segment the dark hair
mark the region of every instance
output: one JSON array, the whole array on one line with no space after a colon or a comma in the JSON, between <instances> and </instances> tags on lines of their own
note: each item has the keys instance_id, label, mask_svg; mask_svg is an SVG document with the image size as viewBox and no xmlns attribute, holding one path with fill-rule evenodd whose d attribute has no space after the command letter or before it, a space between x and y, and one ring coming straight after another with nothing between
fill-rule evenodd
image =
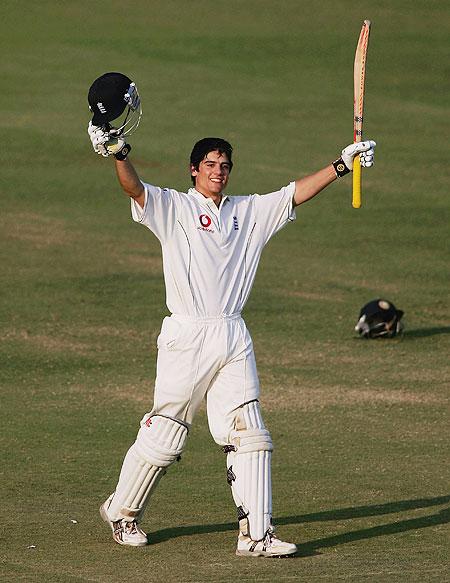
<instances>
[{"instance_id":1,"label":"dark hair","mask_svg":"<svg viewBox=\"0 0 450 583\"><path fill-rule=\"evenodd\" d=\"M200 163L210 151L217 151L221 154L226 154L230 164L230 172L233 166L232 159L232 153L233 149L229 142L221 138L208 137L200 140L193 147L190 157L190 163L198 172ZM195 187L195 177L191 176L192 181Z\"/></svg>"}]
</instances>

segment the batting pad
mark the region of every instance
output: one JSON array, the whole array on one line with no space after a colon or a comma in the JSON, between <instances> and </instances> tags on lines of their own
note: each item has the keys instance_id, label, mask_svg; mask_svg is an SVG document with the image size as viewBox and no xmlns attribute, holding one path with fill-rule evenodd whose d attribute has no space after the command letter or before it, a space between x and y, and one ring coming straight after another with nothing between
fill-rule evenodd
<instances>
[{"instance_id":1,"label":"batting pad","mask_svg":"<svg viewBox=\"0 0 450 583\"><path fill-rule=\"evenodd\" d=\"M265 428L261 416L258 402L254 401L241 408L235 424L236 429L231 432L230 442L234 447L234 451L229 451L227 458L228 479L232 489L233 498L238 509L239 525L241 532L253 540L262 540L271 526L272 504L271 475L271 454L273 446L270 434Z\"/></svg>"},{"instance_id":2,"label":"batting pad","mask_svg":"<svg viewBox=\"0 0 450 583\"><path fill-rule=\"evenodd\" d=\"M167 417L146 415L141 422L141 426L135 442L128 451L124 460L115 493L107 511L110 520L115 521L122 519L130 521L140 519L151 494L166 471L166 468L179 458L184 448L188 431L186 425Z\"/></svg>"}]
</instances>

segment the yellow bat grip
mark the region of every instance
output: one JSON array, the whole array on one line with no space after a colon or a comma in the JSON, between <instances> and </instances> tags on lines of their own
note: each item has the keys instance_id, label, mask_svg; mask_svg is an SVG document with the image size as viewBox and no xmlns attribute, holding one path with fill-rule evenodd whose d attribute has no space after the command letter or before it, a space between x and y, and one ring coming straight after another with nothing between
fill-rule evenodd
<instances>
[{"instance_id":1,"label":"yellow bat grip","mask_svg":"<svg viewBox=\"0 0 450 583\"><path fill-rule=\"evenodd\" d=\"M358 154L353 161L353 179L352 202L352 206L357 209L361 207L361 171L360 158Z\"/></svg>"}]
</instances>

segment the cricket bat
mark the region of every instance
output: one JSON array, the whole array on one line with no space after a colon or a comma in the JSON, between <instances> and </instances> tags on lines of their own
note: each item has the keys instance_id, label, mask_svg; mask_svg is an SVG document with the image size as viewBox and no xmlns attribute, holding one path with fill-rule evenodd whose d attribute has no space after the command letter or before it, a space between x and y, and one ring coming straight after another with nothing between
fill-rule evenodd
<instances>
[{"instance_id":1,"label":"cricket bat","mask_svg":"<svg viewBox=\"0 0 450 583\"><path fill-rule=\"evenodd\" d=\"M354 142L362 142L363 116L364 97L365 83L365 73L368 43L371 23L369 20L364 20L359 37L355 55L354 66ZM361 168L359 155L354 157L353 166L353 177L352 204L353 208L361 208Z\"/></svg>"}]
</instances>

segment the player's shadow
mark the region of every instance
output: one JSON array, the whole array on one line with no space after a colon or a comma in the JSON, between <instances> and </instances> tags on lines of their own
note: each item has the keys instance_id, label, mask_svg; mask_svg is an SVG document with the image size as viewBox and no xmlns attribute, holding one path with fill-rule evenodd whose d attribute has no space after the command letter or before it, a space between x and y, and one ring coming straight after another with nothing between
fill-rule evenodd
<instances>
[{"instance_id":1,"label":"player's shadow","mask_svg":"<svg viewBox=\"0 0 450 583\"><path fill-rule=\"evenodd\" d=\"M450 326L445 327L433 327L427 328L409 329L405 329L403 335L406 339L411 338L421 338L438 335L446 334L450 334Z\"/></svg>"},{"instance_id":2,"label":"player's shadow","mask_svg":"<svg viewBox=\"0 0 450 583\"><path fill-rule=\"evenodd\" d=\"M368 528L364 528L350 531L341 534L318 539L298 544L298 556L309 556L319 554L319 549L333 547L361 540L384 536L450 523L450 508L446 507L430 514L414 518L408 518ZM279 524L291 524L297 522L337 521L404 512L410 510L415 510L448 503L450 499L450 495L441 497L399 501L380 505L368 506L334 510L302 516L281 518L276 522Z\"/></svg>"},{"instance_id":3,"label":"player's shadow","mask_svg":"<svg viewBox=\"0 0 450 583\"><path fill-rule=\"evenodd\" d=\"M390 535L448 523L450 522L450 508L447 507L429 515L413 518L408 518L373 527L353 530L337 535L317 539L303 543L297 543L298 551L297 556L310 556L320 554L319 549L331 547L371 538ZM327 522L347 520L390 514L438 506L450 502L450 496L404 500L377 505L352 507L277 518L276 525L301 524L313 522ZM149 534L149 544L156 544L176 537L236 530L236 522L227 523L195 525L167 528Z\"/></svg>"}]
</instances>

